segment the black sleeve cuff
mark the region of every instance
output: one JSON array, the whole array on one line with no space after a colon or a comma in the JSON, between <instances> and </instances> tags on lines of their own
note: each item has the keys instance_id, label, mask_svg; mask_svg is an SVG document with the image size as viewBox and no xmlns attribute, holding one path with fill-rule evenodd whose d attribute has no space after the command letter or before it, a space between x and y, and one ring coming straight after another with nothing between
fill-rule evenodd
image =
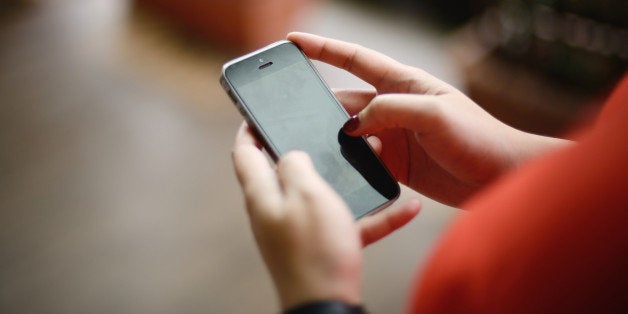
<instances>
[{"instance_id":1,"label":"black sleeve cuff","mask_svg":"<svg viewBox=\"0 0 628 314\"><path fill-rule=\"evenodd\" d=\"M286 310L282 314L364 314L366 313L364 309L361 305L353 305L339 301L318 301L316 302L308 303L296 306Z\"/></svg>"}]
</instances>

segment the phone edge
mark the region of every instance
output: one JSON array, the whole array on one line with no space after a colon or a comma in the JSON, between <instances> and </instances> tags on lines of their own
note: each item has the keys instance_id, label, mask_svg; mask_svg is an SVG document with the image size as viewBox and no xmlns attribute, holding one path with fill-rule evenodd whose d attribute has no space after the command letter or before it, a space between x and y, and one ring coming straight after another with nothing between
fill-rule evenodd
<instances>
[{"instance_id":1,"label":"phone edge","mask_svg":"<svg viewBox=\"0 0 628 314\"><path fill-rule=\"evenodd\" d=\"M222 87L228 95L253 132L256 138L264 147L275 163L279 158L279 154L277 150L263 135L260 127L257 122L252 116L247 107L243 103L226 76L226 70L232 65L262 52L283 44L289 43L296 46L293 42L286 40L280 40L243 55L235 58L223 64L219 81ZM300 48L296 47L301 51Z\"/></svg>"},{"instance_id":2,"label":"phone edge","mask_svg":"<svg viewBox=\"0 0 628 314\"><path fill-rule=\"evenodd\" d=\"M395 184L396 188L396 192L394 197L389 200L378 207L366 212L366 213L356 216L356 220L365 217L375 214L383 210L391 205L397 200L398 200L401 194L401 187L399 183L392 174L388 168L380 157L375 151L368 141L367 136L363 135L361 137L365 142L373 154L384 168L387 173L392 180ZM327 83L320 74L317 67L313 63L311 59L307 57L301 48L297 44L290 42L297 47L299 51L304 57L310 65L319 79L330 93L336 104L344 112L346 117L349 118L351 117L342 104L337 98Z\"/></svg>"}]
</instances>

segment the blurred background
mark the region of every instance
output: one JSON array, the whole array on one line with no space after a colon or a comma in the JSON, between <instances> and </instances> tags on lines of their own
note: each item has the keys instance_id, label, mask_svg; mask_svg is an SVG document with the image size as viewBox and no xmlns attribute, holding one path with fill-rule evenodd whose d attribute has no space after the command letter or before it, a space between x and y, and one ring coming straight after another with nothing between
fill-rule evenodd
<instances>
[{"instance_id":1,"label":"blurred background","mask_svg":"<svg viewBox=\"0 0 628 314\"><path fill-rule=\"evenodd\" d=\"M0 313L271 313L279 310L272 285L256 250L230 160L230 147L241 117L218 84L221 64L237 55L284 37L288 30L302 30L362 44L426 71L465 91L490 112L513 126L537 133L557 135L594 118L601 102L626 68L628 56L627 9L626 1L400 0L267 0L2 0L0 10ZM404 189L402 199L421 197L425 208L414 222L365 250L364 301L372 313L402 313L410 284L440 233L458 211ZM316 63L331 87L367 87L365 83L336 69Z\"/></svg>"}]
</instances>

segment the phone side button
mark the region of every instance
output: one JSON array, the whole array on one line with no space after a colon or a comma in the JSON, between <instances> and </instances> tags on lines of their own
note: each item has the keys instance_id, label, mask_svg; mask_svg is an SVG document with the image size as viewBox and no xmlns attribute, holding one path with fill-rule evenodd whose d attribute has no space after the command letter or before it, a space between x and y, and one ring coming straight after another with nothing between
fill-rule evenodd
<instances>
[{"instance_id":1,"label":"phone side button","mask_svg":"<svg viewBox=\"0 0 628 314\"><path fill-rule=\"evenodd\" d=\"M232 91L230 90L227 91L227 92L230 98L234 104L243 116L244 114L245 116L245 112L240 103L236 98Z\"/></svg>"},{"instance_id":2,"label":"phone side button","mask_svg":"<svg viewBox=\"0 0 628 314\"><path fill-rule=\"evenodd\" d=\"M239 103L236 103L236 106L241 114L244 116L246 116L245 110L243 108Z\"/></svg>"},{"instance_id":3,"label":"phone side button","mask_svg":"<svg viewBox=\"0 0 628 314\"><path fill-rule=\"evenodd\" d=\"M241 113L241 115L245 117L247 116L246 112L243 107L239 102L235 102L235 105L240 113Z\"/></svg>"},{"instance_id":4,"label":"phone side button","mask_svg":"<svg viewBox=\"0 0 628 314\"><path fill-rule=\"evenodd\" d=\"M233 90L228 90L227 93L228 95L234 103L238 104L238 102L235 96L232 91Z\"/></svg>"}]
</instances>

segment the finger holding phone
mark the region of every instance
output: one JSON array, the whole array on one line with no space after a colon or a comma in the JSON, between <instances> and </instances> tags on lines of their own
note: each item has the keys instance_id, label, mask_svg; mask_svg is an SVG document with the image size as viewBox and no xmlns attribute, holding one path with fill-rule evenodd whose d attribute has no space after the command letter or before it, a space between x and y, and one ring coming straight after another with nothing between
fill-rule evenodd
<instances>
[{"instance_id":1,"label":"finger holding phone","mask_svg":"<svg viewBox=\"0 0 628 314\"><path fill-rule=\"evenodd\" d=\"M345 125L344 130L353 136L367 134L377 136L382 144L380 156L393 175L398 181L427 196L450 205L457 206L480 188L503 173L524 161L545 151L569 143L563 140L535 135L517 130L497 120L461 92L420 69L404 65L382 54L358 45L304 33L290 33L287 38L299 46L308 57L330 64L350 72L373 86L374 91L352 90L337 91L336 96L354 117Z\"/></svg>"},{"instance_id":2,"label":"finger holding phone","mask_svg":"<svg viewBox=\"0 0 628 314\"><path fill-rule=\"evenodd\" d=\"M260 149L261 147L247 125L243 123L238 132L232 154L235 170L244 194L252 230L263 258L270 272L277 289L282 309L286 309L302 303L323 300L334 300L360 305L362 261L361 248L383 237L402 226L418 214L421 205L416 199L361 220L356 224L346 204L316 172L309 157L304 152L290 152L280 159L275 170Z\"/></svg>"}]
</instances>

